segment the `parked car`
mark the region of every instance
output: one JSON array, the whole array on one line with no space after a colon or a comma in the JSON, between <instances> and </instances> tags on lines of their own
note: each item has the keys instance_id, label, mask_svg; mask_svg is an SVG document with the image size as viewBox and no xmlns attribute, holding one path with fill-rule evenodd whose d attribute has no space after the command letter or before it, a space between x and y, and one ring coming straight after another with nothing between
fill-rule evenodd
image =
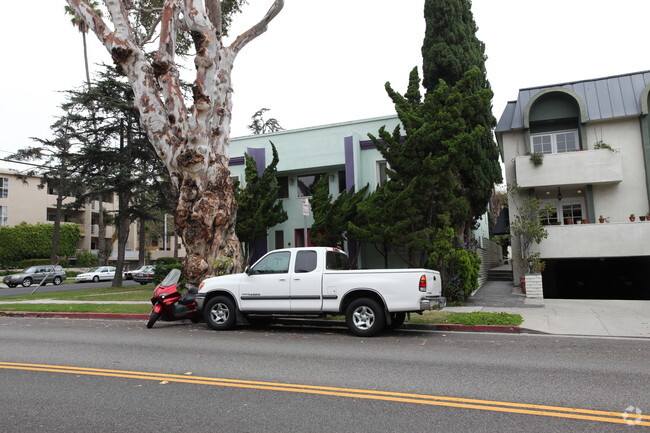
<instances>
[{"instance_id":1,"label":"parked car","mask_svg":"<svg viewBox=\"0 0 650 433\"><path fill-rule=\"evenodd\" d=\"M43 281L42 285L49 283L53 283L54 285L58 285L66 279L66 274L61 266L41 265L27 268L22 273L9 275L5 276L3 280L4 284L11 288L16 287L19 283L24 287L28 287L35 283L39 283Z\"/></svg>"},{"instance_id":2,"label":"parked car","mask_svg":"<svg viewBox=\"0 0 650 433\"><path fill-rule=\"evenodd\" d=\"M116 268L112 266L100 266L78 275L76 277L77 282L86 282L90 281L94 282L105 281L109 281L113 279L115 275Z\"/></svg>"},{"instance_id":3,"label":"parked car","mask_svg":"<svg viewBox=\"0 0 650 433\"><path fill-rule=\"evenodd\" d=\"M128 280L132 280L134 275L135 274L143 271L149 266L145 265L139 267L134 270L128 270L123 272L123 279Z\"/></svg>"},{"instance_id":4,"label":"parked car","mask_svg":"<svg viewBox=\"0 0 650 433\"><path fill-rule=\"evenodd\" d=\"M142 285L154 282L154 278L155 266L149 265L144 267L141 271L133 274L133 280L140 283Z\"/></svg>"}]
</instances>

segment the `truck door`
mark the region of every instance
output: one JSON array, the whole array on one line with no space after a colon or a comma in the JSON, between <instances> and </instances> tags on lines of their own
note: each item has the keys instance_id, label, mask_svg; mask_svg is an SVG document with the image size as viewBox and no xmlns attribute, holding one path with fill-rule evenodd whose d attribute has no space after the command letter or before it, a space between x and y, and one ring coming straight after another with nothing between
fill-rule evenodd
<instances>
[{"instance_id":1,"label":"truck door","mask_svg":"<svg viewBox=\"0 0 650 433\"><path fill-rule=\"evenodd\" d=\"M317 269L317 252L313 250L299 250L297 253L293 271L291 275L291 312L313 312L320 311L322 307L321 284L322 286L322 272Z\"/></svg>"},{"instance_id":2,"label":"truck door","mask_svg":"<svg viewBox=\"0 0 650 433\"><path fill-rule=\"evenodd\" d=\"M243 276L239 286L240 306L242 311L267 311L286 312L290 311L290 283L289 266L292 252L286 251L279 251L267 254L250 269L247 275Z\"/></svg>"}]
</instances>

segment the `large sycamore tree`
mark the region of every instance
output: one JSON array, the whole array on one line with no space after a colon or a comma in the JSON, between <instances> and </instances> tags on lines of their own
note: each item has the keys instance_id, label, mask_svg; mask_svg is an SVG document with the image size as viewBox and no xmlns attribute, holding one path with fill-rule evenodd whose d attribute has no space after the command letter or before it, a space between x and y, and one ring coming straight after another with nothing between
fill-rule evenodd
<instances>
[{"instance_id":1,"label":"large sycamore tree","mask_svg":"<svg viewBox=\"0 0 650 433\"><path fill-rule=\"evenodd\" d=\"M236 56L244 46L266 31L268 25L284 6L284 0L275 0L264 17L256 24L225 46L223 38L233 12L237 12L244 0L103 0L108 15L105 21L85 0L67 0L68 4L96 35L110 53L119 70L127 76L134 93L134 103L142 125L150 141L171 175L172 182L178 193L178 200L174 210L175 225L187 251L183 269L188 280L198 281L207 276L216 274L216 266L225 258L232 259L230 272L241 271L242 255L240 243L235 233L235 224L237 209L228 167L228 156L232 102L231 73ZM194 64L196 68L191 101L186 101L183 95L177 62L177 48L182 47L188 33L194 44ZM158 43L152 55L144 46L152 40Z\"/></svg>"}]
</instances>

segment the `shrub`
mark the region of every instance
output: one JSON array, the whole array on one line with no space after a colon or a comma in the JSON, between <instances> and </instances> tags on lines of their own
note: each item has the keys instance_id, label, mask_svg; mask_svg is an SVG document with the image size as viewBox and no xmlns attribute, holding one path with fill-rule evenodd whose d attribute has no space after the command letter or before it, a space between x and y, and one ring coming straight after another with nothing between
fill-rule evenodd
<instances>
[{"instance_id":1,"label":"shrub","mask_svg":"<svg viewBox=\"0 0 650 433\"><path fill-rule=\"evenodd\" d=\"M447 227L436 231L433 253L430 254L428 266L433 269L437 269L442 273L443 291L443 295L447 297L450 303L463 302L470 296L472 292L478 288L478 277L481 262L476 253L467 249L465 245L460 245L460 241L455 232L452 228Z\"/></svg>"},{"instance_id":2,"label":"shrub","mask_svg":"<svg viewBox=\"0 0 650 433\"><path fill-rule=\"evenodd\" d=\"M44 265L49 265L50 263L50 259L48 258L35 258L33 259L29 259L23 260L18 263L18 267L25 268L27 268L31 266Z\"/></svg>"},{"instance_id":3,"label":"shrub","mask_svg":"<svg viewBox=\"0 0 650 433\"><path fill-rule=\"evenodd\" d=\"M94 253L89 252L86 248L77 254L77 261L76 265L83 268L88 267L92 267L97 266L98 262L98 258Z\"/></svg>"},{"instance_id":4,"label":"shrub","mask_svg":"<svg viewBox=\"0 0 650 433\"><path fill-rule=\"evenodd\" d=\"M173 257L161 257L156 260L156 264L159 265L168 265L177 264L179 263L178 260Z\"/></svg>"},{"instance_id":5,"label":"shrub","mask_svg":"<svg viewBox=\"0 0 650 433\"><path fill-rule=\"evenodd\" d=\"M162 265L156 265L154 269L154 282L157 286L167 275L172 269L182 269L182 265L178 263ZM183 275L181 275L180 282L185 282L185 279Z\"/></svg>"},{"instance_id":6,"label":"shrub","mask_svg":"<svg viewBox=\"0 0 650 433\"><path fill-rule=\"evenodd\" d=\"M0 263L15 265L23 260L50 256L52 244L54 225L43 223L32 225L23 222L15 227L0 227ZM81 236L78 224L61 224L60 231L58 254L60 256L70 256L75 254L75 248Z\"/></svg>"}]
</instances>

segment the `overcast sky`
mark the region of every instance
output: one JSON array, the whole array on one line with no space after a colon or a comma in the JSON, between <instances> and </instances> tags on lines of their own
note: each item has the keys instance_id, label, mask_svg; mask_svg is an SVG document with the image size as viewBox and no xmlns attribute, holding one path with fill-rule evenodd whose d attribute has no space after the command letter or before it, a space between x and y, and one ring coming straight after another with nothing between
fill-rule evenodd
<instances>
[{"instance_id":1,"label":"overcast sky","mask_svg":"<svg viewBox=\"0 0 650 433\"><path fill-rule=\"evenodd\" d=\"M406 89L409 71L416 66L421 67L421 47L424 35L423 0L286 0L284 9L270 25L268 31L245 47L236 61L233 76L234 98L232 136L249 135L247 127L254 112L263 107L271 109L267 116L276 118L286 130L394 114L394 109L384 90L384 82L389 81L400 93ZM507 101L515 99L520 88L614 75L650 69L650 57L648 53L650 0L474 0L472 10L479 29L478 36L486 45L488 77L494 90L493 108L495 117L499 118ZM62 91L84 85L82 38L63 11L64 0L5 1L5 21L0 28L0 38L4 43L2 68L0 116L0 157L35 143L29 137L49 138L51 124L60 113L59 106L63 100ZM236 19L231 34L238 34L261 18L273 0L249 0L250 4ZM88 34L90 63L110 62L105 50L93 34ZM8 167L7 163L0 161L0 167Z\"/></svg>"}]
</instances>

